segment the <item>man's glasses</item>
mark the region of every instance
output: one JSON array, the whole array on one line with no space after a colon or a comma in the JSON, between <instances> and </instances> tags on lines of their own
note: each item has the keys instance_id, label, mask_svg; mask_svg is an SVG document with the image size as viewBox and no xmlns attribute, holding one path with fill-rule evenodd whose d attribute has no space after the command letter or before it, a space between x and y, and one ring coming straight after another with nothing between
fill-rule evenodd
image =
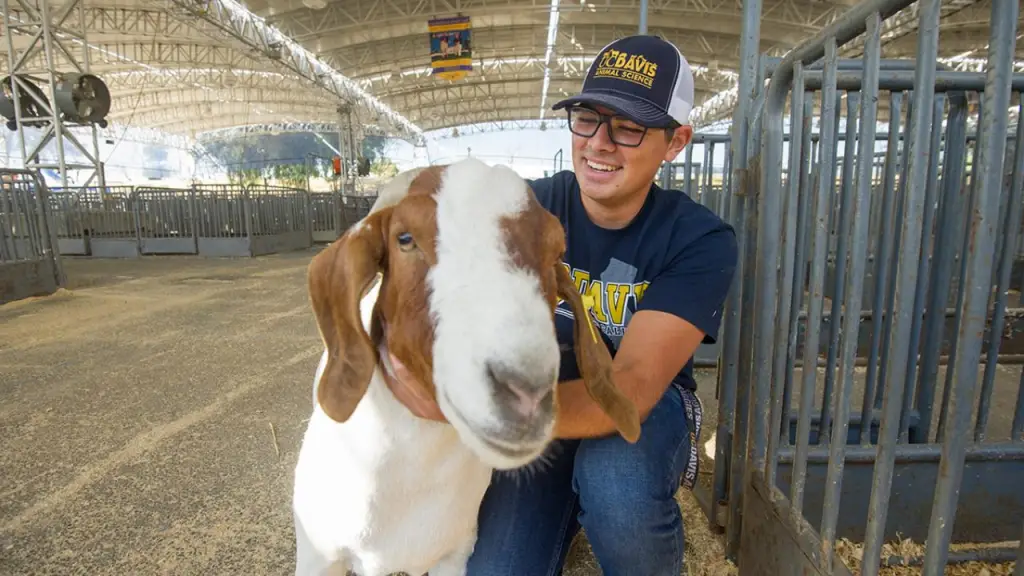
<instances>
[{"instance_id":1,"label":"man's glasses","mask_svg":"<svg viewBox=\"0 0 1024 576\"><path fill-rule=\"evenodd\" d=\"M638 147L642 142L648 130L647 127L639 126L624 117L618 116L601 114L591 109L580 107L571 107L567 109L570 131L579 136L587 138L594 136L600 128L601 124L607 124L609 128L609 136L611 141L618 145L628 147Z\"/></svg>"}]
</instances>

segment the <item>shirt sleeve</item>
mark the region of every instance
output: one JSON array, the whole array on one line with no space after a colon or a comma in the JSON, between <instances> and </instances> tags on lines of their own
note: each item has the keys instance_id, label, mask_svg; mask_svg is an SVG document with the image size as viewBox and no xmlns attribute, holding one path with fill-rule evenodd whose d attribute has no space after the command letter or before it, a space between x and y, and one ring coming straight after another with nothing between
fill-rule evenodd
<instances>
[{"instance_id":1,"label":"shirt sleeve","mask_svg":"<svg viewBox=\"0 0 1024 576\"><path fill-rule=\"evenodd\" d=\"M554 175L540 178L525 180L533 191L539 203L546 209L552 210L552 200L554 189L556 184Z\"/></svg>"},{"instance_id":2,"label":"shirt sleeve","mask_svg":"<svg viewBox=\"0 0 1024 576\"><path fill-rule=\"evenodd\" d=\"M703 343L714 344L717 340L724 302L731 287L738 257L737 244L734 231L731 226L721 223L706 233L688 243L673 256L664 270L654 277L638 303L637 310L658 310L673 314L691 323L705 334Z\"/></svg>"}]
</instances>

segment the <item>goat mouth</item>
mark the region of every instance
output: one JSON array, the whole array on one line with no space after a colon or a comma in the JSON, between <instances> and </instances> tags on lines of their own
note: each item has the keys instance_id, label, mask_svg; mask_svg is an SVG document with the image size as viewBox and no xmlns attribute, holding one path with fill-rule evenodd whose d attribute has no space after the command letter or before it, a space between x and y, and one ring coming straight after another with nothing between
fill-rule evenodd
<instances>
[{"instance_id":1,"label":"goat mouth","mask_svg":"<svg viewBox=\"0 0 1024 576\"><path fill-rule=\"evenodd\" d=\"M447 396L442 393L441 395L454 414L472 433L475 438L489 449L506 458L518 460L532 457L543 446L543 442L527 440L513 443L498 438L472 423Z\"/></svg>"},{"instance_id":2,"label":"goat mouth","mask_svg":"<svg viewBox=\"0 0 1024 576\"><path fill-rule=\"evenodd\" d=\"M506 457L514 459L520 459L529 457L535 453L538 449L536 445L530 444L523 447L518 446L514 447L504 443L484 433L477 431L477 438L489 448Z\"/></svg>"}]
</instances>

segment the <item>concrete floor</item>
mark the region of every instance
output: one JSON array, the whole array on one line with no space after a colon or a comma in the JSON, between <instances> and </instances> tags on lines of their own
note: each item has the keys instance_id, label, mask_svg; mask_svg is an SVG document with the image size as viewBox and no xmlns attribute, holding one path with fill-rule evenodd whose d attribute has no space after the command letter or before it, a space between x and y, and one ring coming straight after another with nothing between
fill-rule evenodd
<instances>
[{"instance_id":1,"label":"concrete floor","mask_svg":"<svg viewBox=\"0 0 1024 576\"><path fill-rule=\"evenodd\" d=\"M304 278L308 252L249 260L211 260L183 257L122 261L65 259L71 289L54 296L0 306L0 566L0 574L286 574L292 570L294 544L289 505L292 469L310 404L310 385L321 347L306 301Z\"/></svg>"},{"instance_id":2,"label":"concrete floor","mask_svg":"<svg viewBox=\"0 0 1024 576\"><path fill-rule=\"evenodd\" d=\"M322 348L307 301L305 275L311 251L247 259L210 259L182 256L121 260L63 259L70 286L54 295L0 305L0 528L0 574L133 574L288 574L293 571L294 545L290 506L293 467L310 407L310 384ZM688 525L690 575L721 574L720 547L691 496L681 491L678 497ZM578 538L565 571L568 576L598 576L600 572L583 537ZM707 386L713 395L713 373Z\"/></svg>"}]
</instances>

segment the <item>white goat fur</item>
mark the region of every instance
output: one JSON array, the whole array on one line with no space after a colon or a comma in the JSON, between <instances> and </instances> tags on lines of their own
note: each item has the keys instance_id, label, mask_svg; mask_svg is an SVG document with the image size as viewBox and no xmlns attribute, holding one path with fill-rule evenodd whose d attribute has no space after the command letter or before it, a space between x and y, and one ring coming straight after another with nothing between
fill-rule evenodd
<instances>
[{"instance_id":1,"label":"white goat fur","mask_svg":"<svg viewBox=\"0 0 1024 576\"><path fill-rule=\"evenodd\" d=\"M403 571L413 576L463 576L476 539L478 509L494 468L518 468L539 455L544 445L515 460L490 451L477 437L478 431L500 425L500 412L486 386L484 362L498 360L550 371L553 386L557 377L558 355L550 308L534 275L511 266L500 232L498 218L520 212L527 206L527 184L509 169L466 160L448 167L437 192L437 265L428 273L429 306L436 323L434 350L434 378L439 404L451 424L416 418L389 392L378 366L367 391L347 423L333 422L317 404L315 388L327 361L325 350L314 379L314 407L296 465L293 501L297 548L296 575L346 574L349 569L361 576L380 576ZM419 169L399 174L381 193L372 211L399 203ZM381 285L380 277L361 301L362 326L369 332L371 314ZM386 363L388 355L382 348L381 360Z\"/></svg>"}]
</instances>

